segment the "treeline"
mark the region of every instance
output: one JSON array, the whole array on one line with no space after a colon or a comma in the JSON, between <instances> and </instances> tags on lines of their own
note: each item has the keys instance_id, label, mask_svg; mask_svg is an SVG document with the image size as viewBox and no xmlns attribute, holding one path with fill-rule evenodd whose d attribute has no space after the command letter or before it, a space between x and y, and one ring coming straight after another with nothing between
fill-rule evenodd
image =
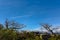
<instances>
[{"instance_id":1,"label":"treeline","mask_svg":"<svg viewBox=\"0 0 60 40\"><path fill-rule=\"evenodd\" d=\"M16 21L8 20L7 21L6 19L5 24L0 24L0 40L60 40L60 35L56 34L53 33L53 29L52 31L50 28L51 25L45 24L41 25L50 32L52 33L50 34L47 33L41 34L38 32L32 32L34 31L30 32L24 31L23 32L17 31L20 29L26 27L26 25L17 23Z\"/></svg>"}]
</instances>

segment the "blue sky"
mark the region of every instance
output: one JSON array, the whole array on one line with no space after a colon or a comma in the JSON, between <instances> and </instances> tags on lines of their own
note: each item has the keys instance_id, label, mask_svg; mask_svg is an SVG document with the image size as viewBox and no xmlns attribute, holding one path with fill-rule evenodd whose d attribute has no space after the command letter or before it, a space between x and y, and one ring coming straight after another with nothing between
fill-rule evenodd
<instances>
[{"instance_id":1,"label":"blue sky","mask_svg":"<svg viewBox=\"0 0 60 40\"><path fill-rule=\"evenodd\" d=\"M58 0L0 0L0 23L4 23L5 19L7 18L11 20L11 19L14 20L15 20L20 23L26 24L27 26L27 27L23 29L28 30L32 30L38 28L39 28L39 23L48 23L54 25L59 25L60 23L60 1Z\"/></svg>"}]
</instances>

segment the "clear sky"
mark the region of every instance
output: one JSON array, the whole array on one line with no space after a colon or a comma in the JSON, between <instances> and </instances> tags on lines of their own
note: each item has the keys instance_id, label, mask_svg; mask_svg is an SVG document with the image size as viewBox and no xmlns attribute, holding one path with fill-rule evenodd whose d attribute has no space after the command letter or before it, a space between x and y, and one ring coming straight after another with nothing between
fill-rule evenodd
<instances>
[{"instance_id":1,"label":"clear sky","mask_svg":"<svg viewBox=\"0 0 60 40\"><path fill-rule=\"evenodd\" d=\"M20 23L26 24L27 26L27 27L23 29L27 30L31 30L39 28L38 25L39 27L39 23L49 23L53 25L54 24L55 25L59 25L60 23L60 1L58 0L0 0L0 23L4 23L4 22L6 18L10 19L15 20Z\"/></svg>"}]
</instances>

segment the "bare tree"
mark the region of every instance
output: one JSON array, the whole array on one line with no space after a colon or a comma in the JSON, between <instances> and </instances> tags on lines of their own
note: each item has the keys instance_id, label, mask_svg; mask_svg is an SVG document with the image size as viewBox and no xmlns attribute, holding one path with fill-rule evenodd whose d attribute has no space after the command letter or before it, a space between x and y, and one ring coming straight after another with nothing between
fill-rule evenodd
<instances>
[{"instance_id":1,"label":"bare tree","mask_svg":"<svg viewBox=\"0 0 60 40\"><path fill-rule=\"evenodd\" d=\"M8 29L20 29L24 27L26 27L26 25L22 24L19 23L13 20L8 20L8 18L5 22L5 27Z\"/></svg>"},{"instance_id":2,"label":"bare tree","mask_svg":"<svg viewBox=\"0 0 60 40\"><path fill-rule=\"evenodd\" d=\"M46 24L41 24L41 26L45 28L47 30L53 34L53 30L51 28L52 25Z\"/></svg>"},{"instance_id":3,"label":"bare tree","mask_svg":"<svg viewBox=\"0 0 60 40\"><path fill-rule=\"evenodd\" d=\"M15 29L20 29L24 27L26 27L26 25L18 23L19 22L11 21L10 24L10 28Z\"/></svg>"},{"instance_id":4,"label":"bare tree","mask_svg":"<svg viewBox=\"0 0 60 40\"><path fill-rule=\"evenodd\" d=\"M6 19L5 24L5 26L8 30L9 23L8 19Z\"/></svg>"}]
</instances>

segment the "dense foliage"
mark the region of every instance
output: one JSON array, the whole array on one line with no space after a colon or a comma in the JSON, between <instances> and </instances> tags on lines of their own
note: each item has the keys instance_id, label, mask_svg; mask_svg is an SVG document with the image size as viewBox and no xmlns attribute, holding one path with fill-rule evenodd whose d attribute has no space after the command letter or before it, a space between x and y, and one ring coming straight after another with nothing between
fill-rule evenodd
<instances>
[{"instance_id":1,"label":"dense foliage","mask_svg":"<svg viewBox=\"0 0 60 40\"><path fill-rule=\"evenodd\" d=\"M0 40L42 40L43 39L42 36L44 35L41 34L39 35L32 32L17 32L13 30L5 29L1 30L0 31ZM57 36L50 35L52 36L48 39L51 40L56 40L60 39L60 35L55 35ZM49 35L48 34L48 36L49 36Z\"/></svg>"}]
</instances>

